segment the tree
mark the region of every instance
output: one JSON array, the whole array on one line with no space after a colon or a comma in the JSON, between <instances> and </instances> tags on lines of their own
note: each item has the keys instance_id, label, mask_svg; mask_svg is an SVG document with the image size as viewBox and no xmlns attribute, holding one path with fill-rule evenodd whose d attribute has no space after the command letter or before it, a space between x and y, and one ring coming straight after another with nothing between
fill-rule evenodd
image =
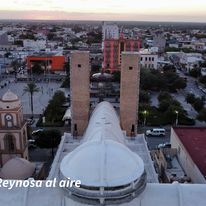
<instances>
[{"instance_id":1,"label":"tree","mask_svg":"<svg viewBox=\"0 0 206 206\"><path fill-rule=\"evenodd\" d=\"M44 72L42 68L41 64L40 64L36 62L36 64L35 62L31 69L32 73L37 74L42 74Z\"/></svg>"},{"instance_id":2,"label":"tree","mask_svg":"<svg viewBox=\"0 0 206 206\"><path fill-rule=\"evenodd\" d=\"M39 90L40 90L34 82L29 82L31 83L28 83L24 89L24 92L26 92L30 94L30 104L32 116L33 119L33 96L35 92L39 92Z\"/></svg>"},{"instance_id":3,"label":"tree","mask_svg":"<svg viewBox=\"0 0 206 206\"><path fill-rule=\"evenodd\" d=\"M200 76L201 75L201 71L200 68L194 68L196 69L191 69L189 72L190 75L196 78Z\"/></svg>"},{"instance_id":4,"label":"tree","mask_svg":"<svg viewBox=\"0 0 206 206\"><path fill-rule=\"evenodd\" d=\"M150 97L148 92L143 90L140 90L139 97L139 102L142 103L149 103L150 101Z\"/></svg>"},{"instance_id":5,"label":"tree","mask_svg":"<svg viewBox=\"0 0 206 206\"><path fill-rule=\"evenodd\" d=\"M199 113L197 119L198 117L198 120L202 121L206 121L206 108L202 108L204 109L201 109Z\"/></svg>"},{"instance_id":6,"label":"tree","mask_svg":"<svg viewBox=\"0 0 206 206\"><path fill-rule=\"evenodd\" d=\"M187 94L186 99L187 103L193 104L194 103L196 99L194 94Z\"/></svg>"},{"instance_id":7,"label":"tree","mask_svg":"<svg viewBox=\"0 0 206 206\"><path fill-rule=\"evenodd\" d=\"M48 105L45 111L46 122L47 121L53 123L56 121L61 121L62 119L62 117L64 113L64 108L63 110L62 106L66 100L64 93L65 92L60 91L56 91L54 95L52 100L50 100Z\"/></svg>"},{"instance_id":8,"label":"tree","mask_svg":"<svg viewBox=\"0 0 206 206\"><path fill-rule=\"evenodd\" d=\"M116 82L120 82L121 75L120 71L115 71L111 74L113 75L113 80Z\"/></svg>"},{"instance_id":9,"label":"tree","mask_svg":"<svg viewBox=\"0 0 206 206\"><path fill-rule=\"evenodd\" d=\"M194 103L194 109L197 111L201 111L199 110L203 109L204 105L204 101L200 98L196 98L195 102Z\"/></svg>"},{"instance_id":10,"label":"tree","mask_svg":"<svg viewBox=\"0 0 206 206\"><path fill-rule=\"evenodd\" d=\"M21 66L21 63L17 60L15 60L11 62L11 65L13 69L15 75L15 79L16 79L18 71Z\"/></svg>"},{"instance_id":11,"label":"tree","mask_svg":"<svg viewBox=\"0 0 206 206\"><path fill-rule=\"evenodd\" d=\"M53 149L57 147L59 144L61 140L61 133L60 131L55 129L50 129L52 130L45 130L40 133L39 134L35 142L38 147L43 148L49 148L47 149L51 148L52 150L52 158L54 155Z\"/></svg>"},{"instance_id":12,"label":"tree","mask_svg":"<svg viewBox=\"0 0 206 206\"><path fill-rule=\"evenodd\" d=\"M201 76L199 79L200 83L205 84L206 84L206 76Z\"/></svg>"},{"instance_id":13,"label":"tree","mask_svg":"<svg viewBox=\"0 0 206 206\"><path fill-rule=\"evenodd\" d=\"M65 69L66 74L70 76L70 62L68 61L69 62L65 62L64 67L64 71Z\"/></svg>"},{"instance_id":14,"label":"tree","mask_svg":"<svg viewBox=\"0 0 206 206\"><path fill-rule=\"evenodd\" d=\"M161 101L165 100L170 101L172 100L172 96L167 92L161 92L158 97L158 100Z\"/></svg>"}]
</instances>

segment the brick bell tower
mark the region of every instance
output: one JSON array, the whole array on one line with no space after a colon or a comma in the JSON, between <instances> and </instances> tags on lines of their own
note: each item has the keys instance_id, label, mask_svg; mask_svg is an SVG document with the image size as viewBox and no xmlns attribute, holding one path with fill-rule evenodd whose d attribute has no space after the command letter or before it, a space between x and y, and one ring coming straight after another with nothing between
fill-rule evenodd
<instances>
[{"instance_id":1,"label":"brick bell tower","mask_svg":"<svg viewBox=\"0 0 206 206\"><path fill-rule=\"evenodd\" d=\"M73 51L71 54L71 68L70 72L71 104L71 131L73 136L82 136L84 133L88 124L90 103L90 91L89 87L90 81L90 63L89 52L87 51Z\"/></svg>"},{"instance_id":2,"label":"brick bell tower","mask_svg":"<svg viewBox=\"0 0 206 206\"><path fill-rule=\"evenodd\" d=\"M21 102L17 96L9 90L3 95L4 96L0 100L0 164L1 166L5 164L8 160L13 158L15 157L19 157L23 158L28 159L27 135L27 130L26 123L23 119L23 114Z\"/></svg>"},{"instance_id":3,"label":"brick bell tower","mask_svg":"<svg viewBox=\"0 0 206 206\"><path fill-rule=\"evenodd\" d=\"M121 71L120 102L120 120L122 128L122 129L126 131L127 136L136 136L137 132L138 111L139 99L139 89L140 73L139 54L136 52L122 52L122 57L121 55L122 60L121 67Z\"/></svg>"}]
</instances>

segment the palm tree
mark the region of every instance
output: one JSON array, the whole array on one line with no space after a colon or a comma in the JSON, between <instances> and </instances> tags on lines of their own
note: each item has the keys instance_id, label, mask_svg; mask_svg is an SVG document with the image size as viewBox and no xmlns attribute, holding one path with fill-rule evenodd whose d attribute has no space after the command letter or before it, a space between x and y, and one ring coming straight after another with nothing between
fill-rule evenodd
<instances>
[{"instance_id":1,"label":"palm tree","mask_svg":"<svg viewBox=\"0 0 206 206\"><path fill-rule=\"evenodd\" d=\"M39 92L39 90L40 90L34 82L29 82L31 83L28 83L24 89L24 92L26 92L30 94L30 101L31 99L30 103L32 116L33 119L33 95L35 92Z\"/></svg>"}]
</instances>

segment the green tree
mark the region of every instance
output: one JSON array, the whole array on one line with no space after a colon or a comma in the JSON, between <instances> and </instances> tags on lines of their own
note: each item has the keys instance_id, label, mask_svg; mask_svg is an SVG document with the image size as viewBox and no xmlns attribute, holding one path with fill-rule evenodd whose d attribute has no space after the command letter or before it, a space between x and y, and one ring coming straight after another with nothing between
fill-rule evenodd
<instances>
[{"instance_id":1,"label":"green tree","mask_svg":"<svg viewBox=\"0 0 206 206\"><path fill-rule=\"evenodd\" d=\"M150 96L148 92L143 90L140 90L139 97L139 102L142 103L149 103L150 101Z\"/></svg>"},{"instance_id":2,"label":"green tree","mask_svg":"<svg viewBox=\"0 0 206 206\"><path fill-rule=\"evenodd\" d=\"M193 105L195 110L198 111L202 110L204 106L204 101L200 98L196 98L196 99Z\"/></svg>"},{"instance_id":3,"label":"green tree","mask_svg":"<svg viewBox=\"0 0 206 206\"><path fill-rule=\"evenodd\" d=\"M206 76L201 76L199 79L200 83L205 84L206 84Z\"/></svg>"},{"instance_id":4,"label":"green tree","mask_svg":"<svg viewBox=\"0 0 206 206\"><path fill-rule=\"evenodd\" d=\"M190 76L191 76L196 78L200 76L201 74L200 68L193 68L195 69L191 69L189 72Z\"/></svg>"},{"instance_id":5,"label":"green tree","mask_svg":"<svg viewBox=\"0 0 206 206\"><path fill-rule=\"evenodd\" d=\"M55 129L50 129L52 130L45 130L40 133L39 134L35 142L38 147L42 148L46 148L50 149L51 147L52 151L52 157L54 156L54 152L53 149L57 147L59 144L61 140L61 133L60 131Z\"/></svg>"},{"instance_id":6,"label":"green tree","mask_svg":"<svg viewBox=\"0 0 206 206\"><path fill-rule=\"evenodd\" d=\"M42 74L44 71L42 68L41 64L36 62L36 64L35 62L31 69L32 73L37 74Z\"/></svg>"},{"instance_id":7,"label":"green tree","mask_svg":"<svg viewBox=\"0 0 206 206\"><path fill-rule=\"evenodd\" d=\"M187 103L193 104L194 103L196 99L194 94L187 94L186 99Z\"/></svg>"},{"instance_id":8,"label":"green tree","mask_svg":"<svg viewBox=\"0 0 206 206\"><path fill-rule=\"evenodd\" d=\"M33 97L34 93L39 92L39 90L40 90L34 82L29 82L31 83L28 83L24 89L24 93L25 92L30 94L30 104L32 116L33 119Z\"/></svg>"},{"instance_id":9,"label":"green tree","mask_svg":"<svg viewBox=\"0 0 206 206\"><path fill-rule=\"evenodd\" d=\"M15 79L16 79L18 71L21 66L21 63L17 60L15 60L11 62L11 65L13 69L15 75Z\"/></svg>"},{"instance_id":10,"label":"green tree","mask_svg":"<svg viewBox=\"0 0 206 206\"><path fill-rule=\"evenodd\" d=\"M62 119L62 117L64 113L64 109L62 107L63 103L64 104L66 100L64 93L65 92L60 91L56 91L54 95L52 100L50 100L45 112L46 121L48 121L52 123L53 123L57 121L61 121Z\"/></svg>"},{"instance_id":11,"label":"green tree","mask_svg":"<svg viewBox=\"0 0 206 206\"><path fill-rule=\"evenodd\" d=\"M202 108L204 109L201 109L197 117L198 119L198 120L202 121L206 121L206 108Z\"/></svg>"}]
</instances>

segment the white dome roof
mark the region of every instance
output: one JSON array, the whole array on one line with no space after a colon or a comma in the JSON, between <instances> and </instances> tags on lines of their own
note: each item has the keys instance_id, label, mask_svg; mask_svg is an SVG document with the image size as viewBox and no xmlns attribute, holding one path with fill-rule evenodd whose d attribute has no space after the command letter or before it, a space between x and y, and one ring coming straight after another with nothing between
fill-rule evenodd
<instances>
[{"instance_id":1,"label":"white dome roof","mask_svg":"<svg viewBox=\"0 0 206 206\"><path fill-rule=\"evenodd\" d=\"M96 141L102 139L102 138L107 139L111 139L118 142L123 143L124 143L124 138L120 125L119 119L113 107L110 103L104 101L98 104L93 112L88 125L86 132L84 136L84 141Z\"/></svg>"},{"instance_id":2,"label":"white dome roof","mask_svg":"<svg viewBox=\"0 0 206 206\"><path fill-rule=\"evenodd\" d=\"M5 109L5 110L9 109L13 109L21 107L21 103L17 95L16 95L12 92L9 90L3 95L2 99L0 99L0 109Z\"/></svg>"},{"instance_id":3,"label":"white dome roof","mask_svg":"<svg viewBox=\"0 0 206 206\"><path fill-rule=\"evenodd\" d=\"M2 100L3 101L18 101L19 100L18 96L9 90L3 95Z\"/></svg>"},{"instance_id":4,"label":"white dome roof","mask_svg":"<svg viewBox=\"0 0 206 206\"><path fill-rule=\"evenodd\" d=\"M0 172L0 177L4 179L18 179L23 180L28 178L32 176L35 170L35 165L31 163L25 159L16 157L16 158L11 159L5 163Z\"/></svg>"},{"instance_id":5,"label":"white dome roof","mask_svg":"<svg viewBox=\"0 0 206 206\"><path fill-rule=\"evenodd\" d=\"M76 149L65 157L62 161L60 167L61 172L64 177L73 179L77 180L81 180L81 184L86 186L107 187L112 187L124 185L128 184L140 178L144 171L144 164L141 158L126 147L122 144L111 140L106 140L102 141L97 141L87 142L83 144Z\"/></svg>"}]
</instances>

